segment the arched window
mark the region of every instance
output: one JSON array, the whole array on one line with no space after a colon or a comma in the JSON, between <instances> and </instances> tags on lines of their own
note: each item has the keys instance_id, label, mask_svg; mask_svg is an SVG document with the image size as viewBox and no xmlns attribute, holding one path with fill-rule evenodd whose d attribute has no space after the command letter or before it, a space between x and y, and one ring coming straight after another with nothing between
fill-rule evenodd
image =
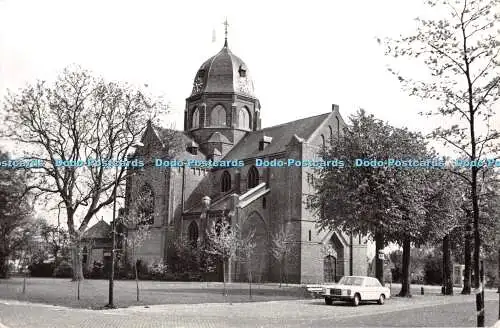
<instances>
[{"instance_id":1,"label":"arched window","mask_svg":"<svg viewBox=\"0 0 500 328\"><path fill-rule=\"evenodd\" d=\"M337 136L340 140L340 122L338 117L336 115L337 134Z\"/></svg>"},{"instance_id":2,"label":"arched window","mask_svg":"<svg viewBox=\"0 0 500 328\"><path fill-rule=\"evenodd\" d=\"M139 217L139 221L138 224L154 224L154 208L155 204L154 199L154 193L152 187L146 183L141 189L136 200Z\"/></svg>"},{"instance_id":3,"label":"arched window","mask_svg":"<svg viewBox=\"0 0 500 328\"><path fill-rule=\"evenodd\" d=\"M331 144L333 141L333 131L331 126L329 124L328 128L329 126L330 137L329 135L330 139L329 140Z\"/></svg>"},{"instance_id":4,"label":"arched window","mask_svg":"<svg viewBox=\"0 0 500 328\"><path fill-rule=\"evenodd\" d=\"M199 126L199 121L200 117L198 108L196 108L193 113L192 118L192 128L198 128Z\"/></svg>"},{"instance_id":5,"label":"arched window","mask_svg":"<svg viewBox=\"0 0 500 328\"><path fill-rule=\"evenodd\" d=\"M324 135L321 135L322 145L322 150L325 150L326 146L326 141Z\"/></svg>"},{"instance_id":6,"label":"arched window","mask_svg":"<svg viewBox=\"0 0 500 328\"><path fill-rule=\"evenodd\" d=\"M247 180L247 185L249 189L254 187L258 185L259 183L259 173L256 167L254 166L252 166L249 170Z\"/></svg>"},{"instance_id":7,"label":"arched window","mask_svg":"<svg viewBox=\"0 0 500 328\"><path fill-rule=\"evenodd\" d=\"M219 105L217 105L212 109L211 116L211 125L214 126L226 126L226 112L223 106Z\"/></svg>"},{"instance_id":8,"label":"arched window","mask_svg":"<svg viewBox=\"0 0 500 328\"><path fill-rule=\"evenodd\" d=\"M228 171L224 171L222 175L221 184L221 190L222 192L226 192L230 190L231 188L231 176Z\"/></svg>"},{"instance_id":9,"label":"arched window","mask_svg":"<svg viewBox=\"0 0 500 328\"><path fill-rule=\"evenodd\" d=\"M198 226L195 221L191 222L188 228L189 240L190 245L194 248L197 247L198 241L199 232L198 231Z\"/></svg>"},{"instance_id":10,"label":"arched window","mask_svg":"<svg viewBox=\"0 0 500 328\"><path fill-rule=\"evenodd\" d=\"M239 117L238 119L239 127L243 129L251 129L250 119L250 115L248 109L246 108L242 108L239 112Z\"/></svg>"}]
</instances>

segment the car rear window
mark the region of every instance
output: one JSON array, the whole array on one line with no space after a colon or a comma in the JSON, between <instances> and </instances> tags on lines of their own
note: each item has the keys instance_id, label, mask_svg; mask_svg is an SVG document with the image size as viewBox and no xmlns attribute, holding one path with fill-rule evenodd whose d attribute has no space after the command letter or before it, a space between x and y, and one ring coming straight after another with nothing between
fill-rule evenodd
<instances>
[{"instance_id":1,"label":"car rear window","mask_svg":"<svg viewBox=\"0 0 500 328\"><path fill-rule=\"evenodd\" d=\"M343 277L339 282L339 284L347 285L360 286L361 286L363 282L363 278L357 277Z\"/></svg>"}]
</instances>

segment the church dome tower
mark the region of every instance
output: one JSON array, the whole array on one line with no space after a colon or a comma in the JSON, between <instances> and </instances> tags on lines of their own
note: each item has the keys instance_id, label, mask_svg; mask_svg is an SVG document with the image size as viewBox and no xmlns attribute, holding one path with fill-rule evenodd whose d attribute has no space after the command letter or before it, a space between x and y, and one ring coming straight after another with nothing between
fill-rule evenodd
<instances>
[{"instance_id":1,"label":"church dome tower","mask_svg":"<svg viewBox=\"0 0 500 328\"><path fill-rule=\"evenodd\" d=\"M218 53L207 60L201 65L195 76L191 95L186 100L186 106L184 120L184 130L190 134L200 146L201 150L209 156L222 157L249 131L255 131L260 129L260 104L255 95L254 84L247 66L241 59L230 51L227 40L227 21L226 24L226 36L224 46Z\"/></svg>"}]
</instances>

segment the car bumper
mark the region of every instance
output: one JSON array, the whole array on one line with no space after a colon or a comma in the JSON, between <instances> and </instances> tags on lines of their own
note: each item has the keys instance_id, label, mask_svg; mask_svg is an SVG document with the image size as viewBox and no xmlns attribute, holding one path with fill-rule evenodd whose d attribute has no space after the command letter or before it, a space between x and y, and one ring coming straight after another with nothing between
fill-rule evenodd
<instances>
[{"instance_id":1,"label":"car bumper","mask_svg":"<svg viewBox=\"0 0 500 328\"><path fill-rule=\"evenodd\" d=\"M323 294L324 297L329 299L333 301L351 301L353 298L353 296L347 296L331 295L327 295Z\"/></svg>"}]
</instances>

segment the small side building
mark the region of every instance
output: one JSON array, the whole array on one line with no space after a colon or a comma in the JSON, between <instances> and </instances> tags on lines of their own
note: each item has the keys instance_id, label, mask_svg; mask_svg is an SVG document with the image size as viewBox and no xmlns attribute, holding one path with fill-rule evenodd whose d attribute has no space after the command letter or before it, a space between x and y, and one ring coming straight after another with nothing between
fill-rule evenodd
<instances>
[{"instance_id":1,"label":"small side building","mask_svg":"<svg viewBox=\"0 0 500 328\"><path fill-rule=\"evenodd\" d=\"M91 272L95 262L102 264L106 273L111 265L112 237L112 226L103 220L101 220L94 225L86 230L83 234L81 240L82 259L83 271L86 272Z\"/></svg>"}]
</instances>

